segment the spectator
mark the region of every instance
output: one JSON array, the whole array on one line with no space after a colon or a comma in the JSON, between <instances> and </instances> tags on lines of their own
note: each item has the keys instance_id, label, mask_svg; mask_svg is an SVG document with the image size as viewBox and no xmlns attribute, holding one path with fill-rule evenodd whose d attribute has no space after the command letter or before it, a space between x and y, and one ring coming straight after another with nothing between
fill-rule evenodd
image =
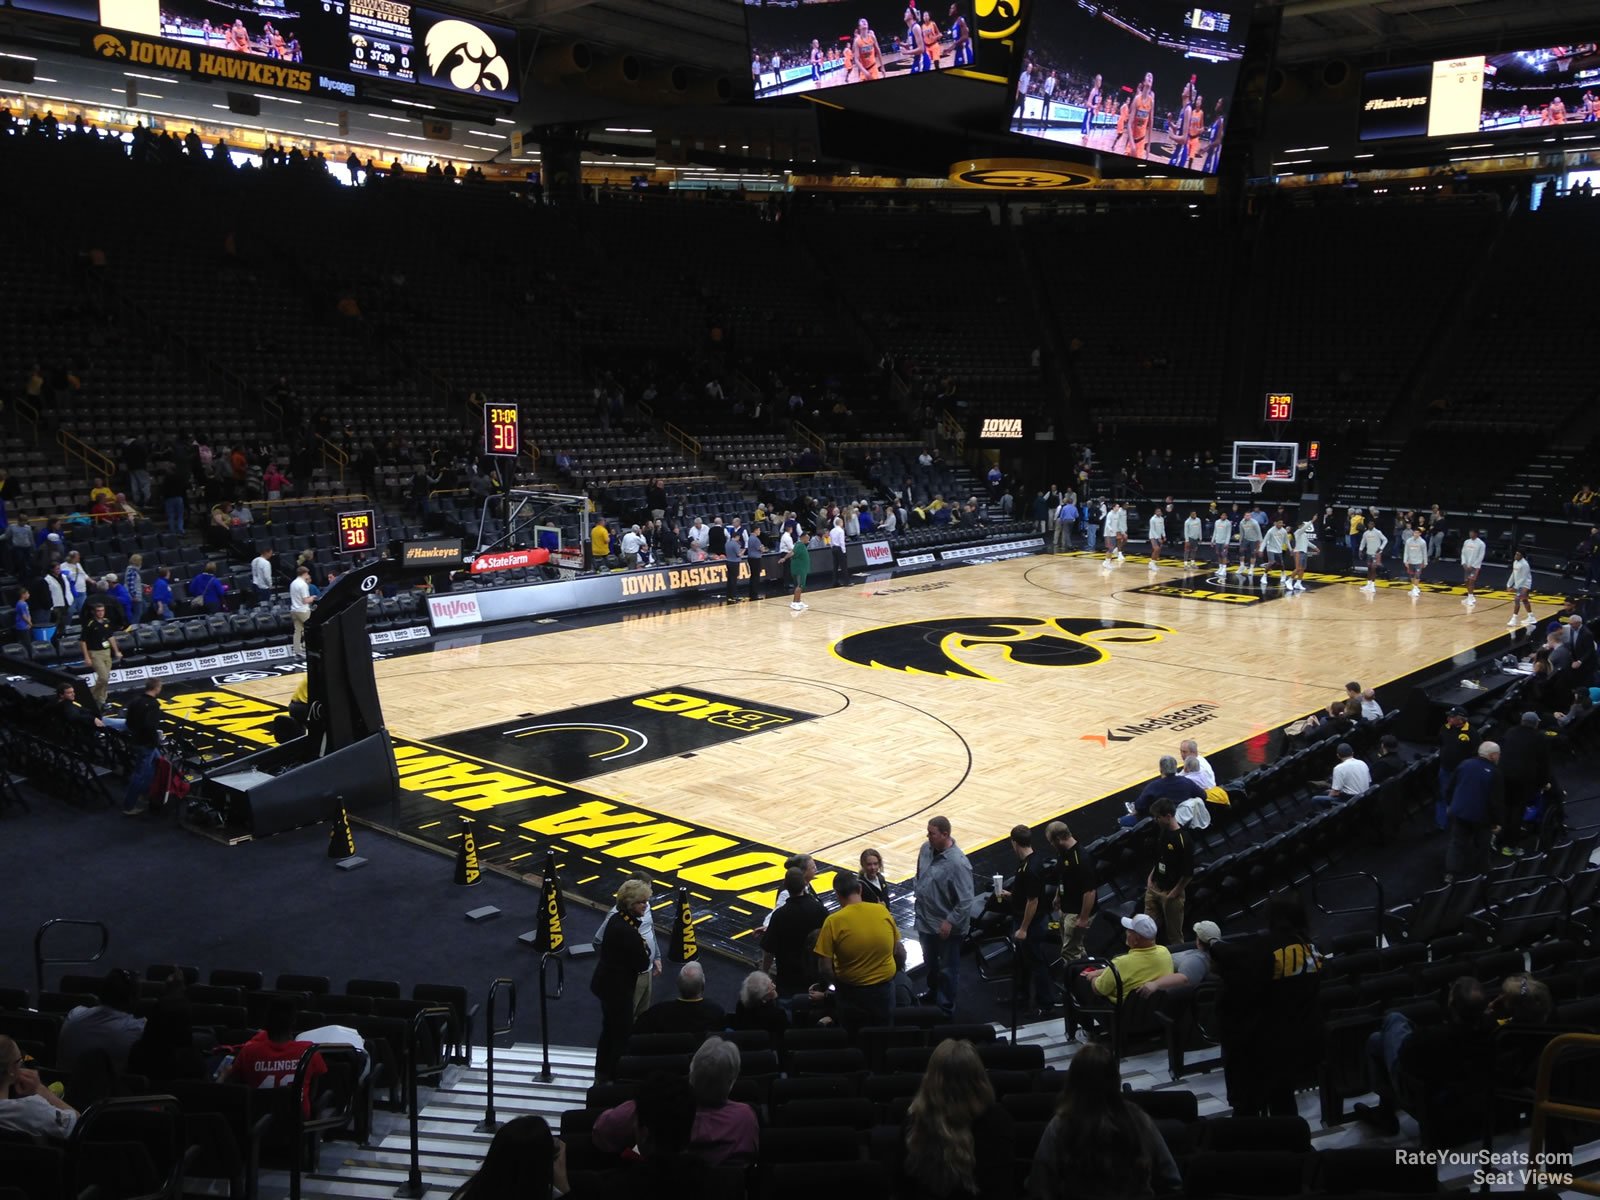
<instances>
[{"instance_id":1,"label":"spectator","mask_svg":"<svg viewBox=\"0 0 1600 1200\"><path fill-rule=\"evenodd\" d=\"M1359 682L1352 681L1345 685L1345 699L1343 705L1343 712L1346 718L1352 721L1363 720L1362 688Z\"/></svg>"},{"instance_id":2,"label":"spectator","mask_svg":"<svg viewBox=\"0 0 1600 1200\"><path fill-rule=\"evenodd\" d=\"M1498 767L1500 748L1496 742L1485 741L1479 745L1477 757L1462 763L1452 775L1448 802L1449 842L1446 852L1445 883L1452 883L1458 877L1477 874L1485 868L1492 835L1499 832L1504 820L1505 798L1504 782Z\"/></svg>"},{"instance_id":3,"label":"spectator","mask_svg":"<svg viewBox=\"0 0 1600 1200\"><path fill-rule=\"evenodd\" d=\"M800 870L804 878L806 894L815 897L812 884L818 873L815 861L810 855L796 854L785 861L785 871ZM768 922L790 899L786 876L785 886L779 888L775 895L772 913L769 915ZM763 932L767 925L762 925Z\"/></svg>"},{"instance_id":4,"label":"spectator","mask_svg":"<svg viewBox=\"0 0 1600 1200\"><path fill-rule=\"evenodd\" d=\"M705 998L705 981L704 968L700 963L691 961L684 964L679 970L677 981L678 998L654 1005L634 1023L634 1031L641 1033L682 1033L705 1034L721 1030L725 1026L726 1014L720 1005Z\"/></svg>"},{"instance_id":5,"label":"spectator","mask_svg":"<svg viewBox=\"0 0 1600 1200\"><path fill-rule=\"evenodd\" d=\"M281 499L290 486L290 481L275 461L268 463L262 477L262 485L267 501L276 501Z\"/></svg>"},{"instance_id":6,"label":"spectator","mask_svg":"<svg viewBox=\"0 0 1600 1200\"><path fill-rule=\"evenodd\" d=\"M1405 768L1407 764L1399 752L1400 742L1395 734L1384 734L1380 740L1378 753L1369 769L1373 785L1379 785L1400 774Z\"/></svg>"},{"instance_id":7,"label":"spectator","mask_svg":"<svg viewBox=\"0 0 1600 1200\"><path fill-rule=\"evenodd\" d=\"M453 1194L452 1200L553 1200L570 1192L564 1143L553 1137L543 1117L530 1115L515 1118L497 1131L480 1167L473 1177Z\"/></svg>"},{"instance_id":8,"label":"spectator","mask_svg":"<svg viewBox=\"0 0 1600 1200\"><path fill-rule=\"evenodd\" d=\"M130 1049L128 1057L128 1071L154 1080L210 1080L207 1057L196 1045L190 1005L183 993L170 993L161 998L152 1014L147 1018L143 1033Z\"/></svg>"},{"instance_id":9,"label":"spectator","mask_svg":"<svg viewBox=\"0 0 1600 1200\"><path fill-rule=\"evenodd\" d=\"M1182 1184L1176 1163L1151 1118L1121 1092L1118 1061L1108 1048L1094 1043L1080 1047L1072 1058L1056 1112L1042 1133L1027 1182L1029 1200L1121 1200L1179 1193Z\"/></svg>"},{"instance_id":10,"label":"spectator","mask_svg":"<svg viewBox=\"0 0 1600 1200\"><path fill-rule=\"evenodd\" d=\"M49 602L49 622L53 629L50 641L57 650L66 631L72 603L71 585L61 572L59 564L52 564L42 577Z\"/></svg>"},{"instance_id":11,"label":"spectator","mask_svg":"<svg viewBox=\"0 0 1600 1200\"><path fill-rule=\"evenodd\" d=\"M1439 735L1438 780L1438 792L1435 815L1437 828L1442 831L1447 828L1447 806L1451 780L1456 769L1476 753L1478 740L1467 720L1465 711L1457 707L1449 710L1445 726Z\"/></svg>"},{"instance_id":12,"label":"spectator","mask_svg":"<svg viewBox=\"0 0 1600 1200\"><path fill-rule=\"evenodd\" d=\"M159 678L151 678L145 682L138 696L130 703L120 724L132 744L135 761L123 799L122 810L125 815L138 815L148 809L147 794L154 777L156 757L159 753L161 711L159 699L163 684ZM106 723L115 727L114 721L108 719Z\"/></svg>"},{"instance_id":13,"label":"spectator","mask_svg":"<svg viewBox=\"0 0 1600 1200\"><path fill-rule=\"evenodd\" d=\"M624 567L633 568L640 564L640 555L646 544L638 525L633 525L622 536L620 549Z\"/></svg>"},{"instance_id":14,"label":"spectator","mask_svg":"<svg viewBox=\"0 0 1600 1200\"><path fill-rule=\"evenodd\" d=\"M1321 963L1305 931L1307 923L1303 904L1297 895L1279 893L1269 899L1267 933L1233 942L1217 939L1207 945L1212 962L1222 981L1218 1018L1228 1099L1236 1116L1295 1115L1294 1086L1309 1069L1320 1046L1318 1003Z\"/></svg>"},{"instance_id":15,"label":"spectator","mask_svg":"<svg viewBox=\"0 0 1600 1200\"><path fill-rule=\"evenodd\" d=\"M67 579L71 592L71 609L73 616L77 615L86 601L90 590L91 581L86 569L82 564L80 551L73 550L68 552L65 559L60 565L63 576Z\"/></svg>"},{"instance_id":16,"label":"spectator","mask_svg":"<svg viewBox=\"0 0 1600 1200\"><path fill-rule=\"evenodd\" d=\"M107 696L113 657L119 663L123 655L106 617L106 606L103 600L94 599L87 606L89 616L82 626L80 643L84 666L92 670L96 676L91 692L97 707L103 707Z\"/></svg>"},{"instance_id":17,"label":"spectator","mask_svg":"<svg viewBox=\"0 0 1600 1200\"><path fill-rule=\"evenodd\" d=\"M1158 764L1159 776L1144 787L1138 797L1128 805L1128 813L1119 819L1119 823L1125 827L1132 826L1149 814L1156 800L1167 799L1175 806L1184 800L1194 798L1204 798L1204 789L1194 781L1180 776L1178 760L1171 756L1162 756Z\"/></svg>"},{"instance_id":18,"label":"spectator","mask_svg":"<svg viewBox=\"0 0 1600 1200\"><path fill-rule=\"evenodd\" d=\"M596 522L591 528L590 535L592 565L597 569L610 554L610 531L603 522Z\"/></svg>"},{"instance_id":19,"label":"spectator","mask_svg":"<svg viewBox=\"0 0 1600 1200\"><path fill-rule=\"evenodd\" d=\"M635 984L634 1007L635 1020L641 1017L652 1006L654 978L662 973L662 964L654 921L650 914L648 895L646 913L640 924L640 933L649 951L650 966L640 972ZM617 909L614 903L595 931L592 943L597 952L603 943L607 923L615 916ZM633 878L649 887L649 878L637 874Z\"/></svg>"},{"instance_id":20,"label":"spectator","mask_svg":"<svg viewBox=\"0 0 1600 1200\"><path fill-rule=\"evenodd\" d=\"M1040 1017L1048 1016L1054 1008L1054 990L1049 976L1050 954L1045 931L1048 908L1044 902L1045 879L1043 866L1032 845L1032 831L1026 824L1019 824L1010 831L1010 845L1019 862L1010 890L1001 891L999 899L1006 903L1014 948L1014 988L1018 1007L1027 1010L1030 987Z\"/></svg>"},{"instance_id":21,"label":"spectator","mask_svg":"<svg viewBox=\"0 0 1600 1200\"><path fill-rule=\"evenodd\" d=\"M1375 722L1381 720L1385 714L1381 704L1376 700L1375 689L1368 688L1361 691L1360 696L1360 718L1370 722Z\"/></svg>"},{"instance_id":22,"label":"spectator","mask_svg":"<svg viewBox=\"0 0 1600 1200\"><path fill-rule=\"evenodd\" d=\"M1185 739L1179 744L1179 758L1186 763L1190 758L1194 758L1198 761L1200 774L1203 778L1202 788L1206 789L1216 786L1215 772L1207 760L1200 754L1197 742L1192 739Z\"/></svg>"},{"instance_id":23,"label":"spectator","mask_svg":"<svg viewBox=\"0 0 1600 1200\"><path fill-rule=\"evenodd\" d=\"M32 1137L44 1137L65 1141L72 1133L79 1114L59 1096L42 1082L37 1071L24 1066L25 1059L16 1042L8 1036L0 1035L0 1131Z\"/></svg>"},{"instance_id":24,"label":"spectator","mask_svg":"<svg viewBox=\"0 0 1600 1200\"><path fill-rule=\"evenodd\" d=\"M1588 483L1582 483L1570 500L1564 503L1564 510L1568 516L1574 519L1585 520L1589 519L1596 505L1596 494L1592 486Z\"/></svg>"},{"instance_id":25,"label":"spectator","mask_svg":"<svg viewBox=\"0 0 1600 1200\"><path fill-rule=\"evenodd\" d=\"M1415 1112L1436 1100L1475 1103L1482 1087L1492 1036L1487 994L1482 983L1467 975L1456 979L1449 989L1444 1024L1416 1026L1402 1011L1386 1012L1381 1028L1369 1036L1366 1047L1368 1080L1379 1101L1374 1107L1360 1102L1352 1108L1357 1119L1390 1136L1399 1133L1398 1111Z\"/></svg>"},{"instance_id":26,"label":"spectator","mask_svg":"<svg viewBox=\"0 0 1600 1200\"><path fill-rule=\"evenodd\" d=\"M185 532L188 477L186 470L179 464L163 473L160 490L168 532L180 536Z\"/></svg>"},{"instance_id":27,"label":"spectator","mask_svg":"<svg viewBox=\"0 0 1600 1200\"><path fill-rule=\"evenodd\" d=\"M616 915L608 921L589 989L600 1001L602 1019L596 1054L596 1081L612 1078L633 1023L634 995L637 975L651 966L650 952L639 930L648 910L650 886L631 878L623 883L616 894Z\"/></svg>"},{"instance_id":28,"label":"spectator","mask_svg":"<svg viewBox=\"0 0 1600 1200\"><path fill-rule=\"evenodd\" d=\"M1173 972L1173 961L1170 951L1157 943L1158 930L1155 920L1145 913L1121 918L1128 952L1113 959L1111 969L1095 968L1083 972L1080 978L1086 981L1095 994L1118 1003L1126 996L1147 983Z\"/></svg>"},{"instance_id":29,"label":"spectator","mask_svg":"<svg viewBox=\"0 0 1600 1200\"><path fill-rule=\"evenodd\" d=\"M1523 712L1519 725L1507 730L1501 741L1500 771L1504 782L1506 811L1508 817L1518 817L1552 779L1551 748L1552 738L1541 730L1539 713Z\"/></svg>"},{"instance_id":30,"label":"spectator","mask_svg":"<svg viewBox=\"0 0 1600 1200\"><path fill-rule=\"evenodd\" d=\"M270 546L263 546L251 563L251 581L255 602L258 606L265 607L270 605L272 597L272 558L275 550Z\"/></svg>"},{"instance_id":31,"label":"spectator","mask_svg":"<svg viewBox=\"0 0 1600 1200\"><path fill-rule=\"evenodd\" d=\"M1195 783L1204 791L1207 786L1205 773L1201 765L1201 760L1198 756L1192 755L1183 760L1180 777Z\"/></svg>"},{"instance_id":32,"label":"spectator","mask_svg":"<svg viewBox=\"0 0 1600 1200\"><path fill-rule=\"evenodd\" d=\"M1046 840L1056 852L1054 910L1059 918L1062 942L1062 960L1070 962L1083 958L1085 937L1094 912L1096 901L1096 886L1091 865L1083 862L1079 845L1065 822L1055 821L1046 828Z\"/></svg>"},{"instance_id":33,"label":"spectator","mask_svg":"<svg viewBox=\"0 0 1600 1200\"><path fill-rule=\"evenodd\" d=\"M919 850L915 885L915 927L927 972L928 992L924 999L937 1005L947 1017L952 1016L957 997L961 945L969 928L973 887L972 870L965 855L954 842L949 819L937 814L927 822L926 842Z\"/></svg>"},{"instance_id":34,"label":"spectator","mask_svg":"<svg viewBox=\"0 0 1600 1200\"><path fill-rule=\"evenodd\" d=\"M1157 825L1157 851L1156 860L1148 876L1144 905L1146 914L1162 923L1165 936L1170 942L1182 938L1187 883L1192 873L1192 852L1188 833L1178 826L1174 806L1170 800L1162 799L1151 806L1151 814Z\"/></svg>"},{"instance_id":35,"label":"spectator","mask_svg":"<svg viewBox=\"0 0 1600 1200\"><path fill-rule=\"evenodd\" d=\"M293 1087L301 1060L314 1044L296 1036L297 1014L294 1000L287 996L277 996L270 1001L266 1010L264 1027L235 1051L234 1061L223 1079L237 1082L247 1087L264 1088ZM312 1110L312 1096L316 1080L326 1074L328 1068L321 1054L312 1056L305 1070L301 1096L302 1111L309 1117Z\"/></svg>"},{"instance_id":36,"label":"spectator","mask_svg":"<svg viewBox=\"0 0 1600 1200\"><path fill-rule=\"evenodd\" d=\"M132 1015L138 996L138 979L133 972L116 968L106 975L99 992L97 1004L74 1007L67 1015L60 1030L55 1066L68 1074L75 1072L86 1055L103 1051L110 1059L116 1074L126 1071L130 1050L145 1031L146 1019Z\"/></svg>"},{"instance_id":37,"label":"spectator","mask_svg":"<svg viewBox=\"0 0 1600 1200\"><path fill-rule=\"evenodd\" d=\"M823 978L835 984L835 1005L839 1022L853 1032L866 1025L885 1025L892 1022L892 984L896 971L894 948L900 934L889 912L883 906L862 903L860 882L853 873L840 871L834 878L834 893L840 907L824 921L814 949Z\"/></svg>"},{"instance_id":38,"label":"spectator","mask_svg":"<svg viewBox=\"0 0 1600 1200\"><path fill-rule=\"evenodd\" d=\"M11 573L18 578L26 577L31 566L35 544L32 530L23 514L19 511L10 515L6 533L9 562Z\"/></svg>"},{"instance_id":39,"label":"spectator","mask_svg":"<svg viewBox=\"0 0 1600 1200\"><path fill-rule=\"evenodd\" d=\"M888 905L890 898L890 886L884 875L882 857L879 851L872 849L866 849L861 852L858 860L860 867L860 878L863 889L863 897L867 902Z\"/></svg>"},{"instance_id":40,"label":"spectator","mask_svg":"<svg viewBox=\"0 0 1600 1200\"><path fill-rule=\"evenodd\" d=\"M1362 794L1372 786L1371 770L1364 761L1356 757L1350 743L1340 742L1336 751L1338 760L1333 770L1328 793L1312 798L1319 803L1332 803L1353 798Z\"/></svg>"},{"instance_id":41,"label":"spectator","mask_svg":"<svg viewBox=\"0 0 1600 1200\"><path fill-rule=\"evenodd\" d=\"M1222 938L1219 926L1213 921L1197 921L1194 925L1194 947L1172 952L1173 971L1144 984L1137 990L1139 994L1148 997L1159 991L1192 988L1207 979L1211 973L1210 944Z\"/></svg>"},{"instance_id":42,"label":"spectator","mask_svg":"<svg viewBox=\"0 0 1600 1200\"><path fill-rule=\"evenodd\" d=\"M789 1023L788 1015L782 1006L778 987L769 974L763 971L755 971L748 974L743 982L735 1009L729 1015L727 1027L733 1030L765 1030L775 1043L780 1040Z\"/></svg>"},{"instance_id":43,"label":"spectator","mask_svg":"<svg viewBox=\"0 0 1600 1200\"><path fill-rule=\"evenodd\" d=\"M758 1150L759 1127L756 1115L750 1105L728 1099L740 1072L740 1052L734 1044L719 1037L708 1037L694 1055L689 1068L689 1085L693 1093L693 1120L688 1150L707 1166L740 1165L754 1161ZM636 1103L627 1101L601 1114L595 1121L592 1135L595 1147L603 1153L619 1154L639 1143Z\"/></svg>"},{"instance_id":44,"label":"spectator","mask_svg":"<svg viewBox=\"0 0 1600 1200\"><path fill-rule=\"evenodd\" d=\"M807 943L807 936L820 929L828 914L821 901L810 891L804 870L797 867L787 870L785 880L786 903L774 911L761 937L762 969L771 972L781 995L791 996L804 991L814 978L814 968Z\"/></svg>"},{"instance_id":45,"label":"spectator","mask_svg":"<svg viewBox=\"0 0 1600 1200\"><path fill-rule=\"evenodd\" d=\"M207 614L221 612L226 586L215 574L216 568L215 562L207 562L201 572L191 579L187 587L187 592L191 605L202 607Z\"/></svg>"},{"instance_id":46,"label":"spectator","mask_svg":"<svg viewBox=\"0 0 1600 1200\"><path fill-rule=\"evenodd\" d=\"M175 614L175 600L171 582L171 569L164 566L157 569L156 577L151 584L150 597L150 619L154 622L159 623L172 619Z\"/></svg>"},{"instance_id":47,"label":"spectator","mask_svg":"<svg viewBox=\"0 0 1600 1200\"><path fill-rule=\"evenodd\" d=\"M1013 1122L1006 1110L999 1105L983 1062L969 1041L951 1038L938 1043L930 1056L919 1088L909 1107L903 1127L897 1173L901 1182L896 1194L927 1200L952 1200L974 1197L984 1200L1008 1200L1012 1196Z\"/></svg>"},{"instance_id":48,"label":"spectator","mask_svg":"<svg viewBox=\"0 0 1600 1200\"><path fill-rule=\"evenodd\" d=\"M134 599L121 578L114 573L108 573L102 581L104 588L103 598L107 621L113 629L122 630L127 628L136 621L137 616L134 610Z\"/></svg>"},{"instance_id":49,"label":"spectator","mask_svg":"<svg viewBox=\"0 0 1600 1200\"><path fill-rule=\"evenodd\" d=\"M32 641L33 631L32 615L29 601L31 593L27 587L20 587L14 607L13 630L17 643L25 648Z\"/></svg>"},{"instance_id":50,"label":"spectator","mask_svg":"<svg viewBox=\"0 0 1600 1200\"><path fill-rule=\"evenodd\" d=\"M301 566L290 586L290 616L293 628L292 651L295 656L304 656L304 648L305 628L316 601L312 596L311 570L307 567Z\"/></svg>"},{"instance_id":51,"label":"spectator","mask_svg":"<svg viewBox=\"0 0 1600 1200\"><path fill-rule=\"evenodd\" d=\"M95 477L88 494L88 498L91 505L97 502L103 501L109 503L115 498L115 493L107 486L104 477Z\"/></svg>"},{"instance_id":52,"label":"spectator","mask_svg":"<svg viewBox=\"0 0 1600 1200\"><path fill-rule=\"evenodd\" d=\"M619 1169L588 1178L574 1177L574 1196L637 1197L654 1194L666 1196L695 1196L704 1190L707 1165L690 1151L697 1116L694 1092L686 1079L662 1074L642 1083L634 1103L634 1117L638 1132L634 1156L625 1160Z\"/></svg>"}]
</instances>

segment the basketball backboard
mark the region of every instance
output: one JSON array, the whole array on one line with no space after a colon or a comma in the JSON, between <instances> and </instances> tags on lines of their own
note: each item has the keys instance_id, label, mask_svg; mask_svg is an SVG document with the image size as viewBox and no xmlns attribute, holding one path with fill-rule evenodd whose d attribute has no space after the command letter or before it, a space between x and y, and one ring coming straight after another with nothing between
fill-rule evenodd
<instances>
[{"instance_id":1,"label":"basketball backboard","mask_svg":"<svg viewBox=\"0 0 1600 1200\"><path fill-rule=\"evenodd\" d=\"M1297 477L1297 467L1299 444L1295 442L1265 442L1235 441L1233 445L1232 478L1238 481L1246 481L1254 477L1265 476L1268 482L1283 483L1293 482Z\"/></svg>"}]
</instances>

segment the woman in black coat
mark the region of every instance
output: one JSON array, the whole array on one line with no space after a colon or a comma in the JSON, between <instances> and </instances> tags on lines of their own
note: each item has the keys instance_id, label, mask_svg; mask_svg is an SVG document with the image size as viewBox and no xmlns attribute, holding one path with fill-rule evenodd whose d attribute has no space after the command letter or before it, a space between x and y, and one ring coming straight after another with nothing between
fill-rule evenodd
<instances>
[{"instance_id":1,"label":"woman in black coat","mask_svg":"<svg viewBox=\"0 0 1600 1200\"><path fill-rule=\"evenodd\" d=\"M600 945L599 956L590 984L590 991L600 1000L602 1020L596 1055L596 1081L606 1080L613 1076L633 1023L637 976L650 967L650 953L640 931L642 921L648 918L649 885L631 878L622 884L616 895L616 913L607 922Z\"/></svg>"}]
</instances>

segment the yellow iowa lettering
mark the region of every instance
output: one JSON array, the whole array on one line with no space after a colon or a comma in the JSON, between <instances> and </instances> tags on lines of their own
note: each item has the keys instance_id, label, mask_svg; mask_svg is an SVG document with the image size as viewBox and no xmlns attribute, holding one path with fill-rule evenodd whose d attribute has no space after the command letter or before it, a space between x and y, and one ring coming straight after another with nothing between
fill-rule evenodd
<instances>
[{"instance_id":1,"label":"yellow iowa lettering","mask_svg":"<svg viewBox=\"0 0 1600 1200\"><path fill-rule=\"evenodd\" d=\"M402 787L474 812L523 801L565 794L563 789L444 756L428 755L414 747L397 746L395 750L396 764Z\"/></svg>"},{"instance_id":2,"label":"yellow iowa lettering","mask_svg":"<svg viewBox=\"0 0 1600 1200\"><path fill-rule=\"evenodd\" d=\"M668 821L642 827L624 827L573 837L572 841L587 848L601 848L610 855L631 860L648 869L664 871L678 870L688 863L732 848L737 842L722 835L695 832L689 827Z\"/></svg>"},{"instance_id":3,"label":"yellow iowa lettering","mask_svg":"<svg viewBox=\"0 0 1600 1200\"><path fill-rule=\"evenodd\" d=\"M647 814L619 811L614 805L594 799L560 812L522 822L520 827L548 836L566 836L580 831L650 823L651 819Z\"/></svg>"}]
</instances>

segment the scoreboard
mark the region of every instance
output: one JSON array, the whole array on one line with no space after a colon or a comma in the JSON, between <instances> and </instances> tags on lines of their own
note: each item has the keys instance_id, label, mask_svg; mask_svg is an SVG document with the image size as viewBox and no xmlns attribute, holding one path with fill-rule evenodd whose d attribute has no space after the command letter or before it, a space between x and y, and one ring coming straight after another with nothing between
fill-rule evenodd
<instances>
[{"instance_id":1,"label":"scoreboard","mask_svg":"<svg viewBox=\"0 0 1600 1200\"><path fill-rule=\"evenodd\" d=\"M513 402L484 404L484 454L494 456L517 457L520 453L519 405Z\"/></svg>"},{"instance_id":2,"label":"scoreboard","mask_svg":"<svg viewBox=\"0 0 1600 1200\"><path fill-rule=\"evenodd\" d=\"M342 554L357 554L370 552L374 548L376 532L375 523L375 514L373 510L359 510L338 514L338 551Z\"/></svg>"}]
</instances>

